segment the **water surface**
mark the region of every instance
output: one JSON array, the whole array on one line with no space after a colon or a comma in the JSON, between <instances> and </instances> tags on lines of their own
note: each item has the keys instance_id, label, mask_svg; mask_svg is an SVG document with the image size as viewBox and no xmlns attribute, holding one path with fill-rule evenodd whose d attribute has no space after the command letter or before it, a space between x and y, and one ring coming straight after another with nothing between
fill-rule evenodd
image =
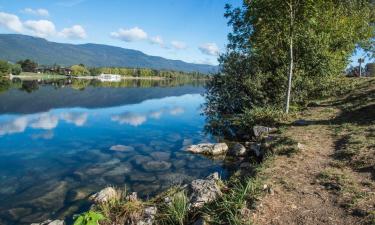
<instances>
[{"instance_id":1,"label":"water surface","mask_svg":"<svg viewBox=\"0 0 375 225\"><path fill-rule=\"evenodd\" d=\"M59 80L61 81L17 81L7 84L0 94L0 224L28 224L32 222L39 222L49 218L70 218L88 207L87 196L109 185L125 187L131 191L135 191L145 198L152 196L174 184L185 183L217 171L225 178L227 172L220 160L211 160L201 156L190 154L184 151L187 145L214 140L203 132L204 120L200 107L204 100L202 95L204 88L197 83L183 84L159 84L155 82L148 83L114 84Z\"/></svg>"}]
</instances>

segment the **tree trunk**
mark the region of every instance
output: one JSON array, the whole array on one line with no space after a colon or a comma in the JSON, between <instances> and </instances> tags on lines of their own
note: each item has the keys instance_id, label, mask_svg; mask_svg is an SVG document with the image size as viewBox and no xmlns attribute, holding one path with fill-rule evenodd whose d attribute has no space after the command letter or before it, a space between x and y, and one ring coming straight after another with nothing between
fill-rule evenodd
<instances>
[{"instance_id":1,"label":"tree trunk","mask_svg":"<svg viewBox=\"0 0 375 225\"><path fill-rule=\"evenodd\" d=\"M285 111L288 115L289 111L290 99L292 82L294 62L293 57L293 19L293 8L291 3L290 5L290 27L291 25L290 31L291 29L290 38L290 47L289 45L290 51L290 63L289 67L288 84L287 92L286 103Z\"/></svg>"}]
</instances>

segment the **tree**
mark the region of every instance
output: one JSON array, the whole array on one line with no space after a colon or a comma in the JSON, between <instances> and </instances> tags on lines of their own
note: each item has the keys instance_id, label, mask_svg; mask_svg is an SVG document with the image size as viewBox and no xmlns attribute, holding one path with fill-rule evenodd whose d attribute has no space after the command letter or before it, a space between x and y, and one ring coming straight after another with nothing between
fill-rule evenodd
<instances>
[{"instance_id":1,"label":"tree","mask_svg":"<svg viewBox=\"0 0 375 225\"><path fill-rule=\"evenodd\" d=\"M38 66L39 65L35 62L29 59L27 59L22 61L22 60L17 62L17 64L20 64L22 69L22 71L27 72L35 72Z\"/></svg>"},{"instance_id":2,"label":"tree","mask_svg":"<svg viewBox=\"0 0 375 225\"><path fill-rule=\"evenodd\" d=\"M0 76L2 76L9 75L10 71L10 66L8 62L0 60Z\"/></svg>"},{"instance_id":3,"label":"tree","mask_svg":"<svg viewBox=\"0 0 375 225\"><path fill-rule=\"evenodd\" d=\"M83 76L90 75L90 73L88 69L81 65L74 65L71 67L72 73L72 75L79 76Z\"/></svg>"},{"instance_id":4,"label":"tree","mask_svg":"<svg viewBox=\"0 0 375 225\"><path fill-rule=\"evenodd\" d=\"M19 64L15 64L11 66L11 72L13 75L17 75L21 74L22 70L21 66Z\"/></svg>"},{"instance_id":5,"label":"tree","mask_svg":"<svg viewBox=\"0 0 375 225\"><path fill-rule=\"evenodd\" d=\"M226 53L219 57L221 71L208 84L207 104L205 108L210 120L215 119L226 118L222 125L233 124L234 117L239 117L249 110L259 107L272 107L289 111L289 105L305 104L309 99L320 97L328 94L333 90L335 81L343 74L351 56L358 46L370 46L374 38L374 11L374 4L369 0L345 0L341 1L333 0L253 0L245 1L241 8L233 8L227 4L225 16L229 19L228 24L232 27L232 31L228 36L229 42Z\"/></svg>"}]
</instances>

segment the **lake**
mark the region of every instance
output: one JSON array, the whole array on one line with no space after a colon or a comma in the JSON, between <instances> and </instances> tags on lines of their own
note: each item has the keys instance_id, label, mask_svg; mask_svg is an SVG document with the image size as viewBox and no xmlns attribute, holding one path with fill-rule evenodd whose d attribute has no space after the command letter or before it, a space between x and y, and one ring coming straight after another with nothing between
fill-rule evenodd
<instances>
[{"instance_id":1,"label":"lake","mask_svg":"<svg viewBox=\"0 0 375 225\"><path fill-rule=\"evenodd\" d=\"M130 191L136 191L142 198L149 198L171 186L204 177L217 170L224 178L228 176L228 170L222 160L214 160L186 152L185 148L191 144L216 141L203 131L205 120L200 107L204 102L202 83L197 82L145 81L123 81L119 83L103 83L96 81L67 80L7 81L2 80L0 84L0 224L28 224L42 221L49 218L71 218L73 214L87 210L90 205L86 199L91 194L107 186L123 187Z\"/></svg>"}]
</instances>

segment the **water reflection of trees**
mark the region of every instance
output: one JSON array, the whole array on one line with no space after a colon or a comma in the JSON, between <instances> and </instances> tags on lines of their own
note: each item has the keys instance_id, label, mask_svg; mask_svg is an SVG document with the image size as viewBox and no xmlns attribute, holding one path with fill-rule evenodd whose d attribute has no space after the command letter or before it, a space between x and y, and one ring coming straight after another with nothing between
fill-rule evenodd
<instances>
[{"instance_id":1,"label":"water reflection of trees","mask_svg":"<svg viewBox=\"0 0 375 225\"><path fill-rule=\"evenodd\" d=\"M6 78L0 78L0 93L6 91L10 89L18 89L30 93L34 91L39 89L39 86L47 85L52 86L56 89L67 87L79 90L83 90L89 86L96 87L125 88L123 87L136 88L161 87L176 87L180 86L189 85L196 87L205 85L205 80L189 79L163 79L159 80L151 79L124 79L119 82L103 82L99 80L93 79L58 79L36 80L22 80L19 78L15 78L11 80Z\"/></svg>"}]
</instances>

